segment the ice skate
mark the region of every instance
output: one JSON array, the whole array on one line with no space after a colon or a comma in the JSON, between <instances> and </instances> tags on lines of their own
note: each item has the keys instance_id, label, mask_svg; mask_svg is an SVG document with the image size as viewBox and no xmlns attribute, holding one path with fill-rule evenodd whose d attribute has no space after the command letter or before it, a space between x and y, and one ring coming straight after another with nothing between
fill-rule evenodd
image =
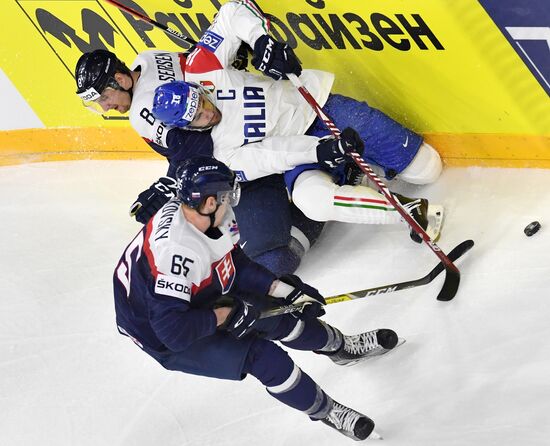
<instances>
[{"instance_id":1,"label":"ice skate","mask_svg":"<svg viewBox=\"0 0 550 446\"><path fill-rule=\"evenodd\" d=\"M351 336L343 335L343 339L341 347L334 352L319 352L328 356L335 364L350 366L362 361L384 354L404 342L404 340L400 340L395 332L390 329L378 329Z\"/></svg>"},{"instance_id":2,"label":"ice skate","mask_svg":"<svg viewBox=\"0 0 550 446\"><path fill-rule=\"evenodd\" d=\"M382 438L372 430L374 430L375 423L368 417L335 401L331 400L332 407L327 416L321 419L321 421L344 435L357 441L366 440L372 433L372 438Z\"/></svg>"},{"instance_id":3,"label":"ice skate","mask_svg":"<svg viewBox=\"0 0 550 446\"><path fill-rule=\"evenodd\" d=\"M428 199L419 199L409 198L396 193L392 194L414 219L426 232L431 239L436 242L439 238L443 221L444 211L443 206L429 204ZM412 228L410 231L410 236L413 241L417 243L422 243L422 238Z\"/></svg>"}]
</instances>

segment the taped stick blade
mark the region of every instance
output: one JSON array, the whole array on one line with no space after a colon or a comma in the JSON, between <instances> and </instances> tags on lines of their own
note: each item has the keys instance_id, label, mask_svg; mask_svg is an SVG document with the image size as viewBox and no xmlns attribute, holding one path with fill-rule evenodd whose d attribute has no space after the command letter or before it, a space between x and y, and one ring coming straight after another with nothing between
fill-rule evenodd
<instances>
[{"instance_id":1,"label":"taped stick blade","mask_svg":"<svg viewBox=\"0 0 550 446\"><path fill-rule=\"evenodd\" d=\"M460 282L460 273L454 264L445 267L446 275L442 289L436 299L440 301L449 301L453 299L457 293ZM451 261L455 261L474 246L474 240L466 240L453 249L449 254L449 258ZM442 262L439 266L443 267Z\"/></svg>"}]
</instances>

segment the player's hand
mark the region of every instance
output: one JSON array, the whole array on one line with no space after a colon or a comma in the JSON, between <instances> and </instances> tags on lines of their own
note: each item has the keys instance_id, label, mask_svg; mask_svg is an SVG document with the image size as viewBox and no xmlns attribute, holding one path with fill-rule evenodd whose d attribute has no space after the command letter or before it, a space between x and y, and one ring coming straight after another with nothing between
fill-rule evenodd
<instances>
[{"instance_id":1,"label":"player's hand","mask_svg":"<svg viewBox=\"0 0 550 446\"><path fill-rule=\"evenodd\" d=\"M347 126L341 134L339 138L330 137L325 139L322 139L317 146L317 154L318 162L324 164L326 167L333 168L346 161L346 156L353 152L359 153L361 155L363 154L364 144L359 134L353 129Z\"/></svg>"},{"instance_id":2,"label":"player's hand","mask_svg":"<svg viewBox=\"0 0 550 446\"><path fill-rule=\"evenodd\" d=\"M304 306L301 312L291 313L305 320L319 317L325 314L323 307L326 303L324 297L319 293L317 289L305 283L296 275L289 274L279 278L280 281L294 288L284 299L285 304L289 305L300 302L298 301L305 296L314 299L314 302L307 302Z\"/></svg>"},{"instance_id":3,"label":"player's hand","mask_svg":"<svg viewBox=\"0 0 550 446\"><path fill-rule=\"evenodd\" d=\"M235 303L231 311L226 318L224 323L218 328L225 329L238 339L243 338L253 330L254 325L260 317L260 311L251 304L241 300L235 300Z\"/></svg>"},{"instance_id":4,"label":"player's hand","mask_svg":"<svg viewBox=\"0 0 550 446\"><path fill-rule=\"evenodd\" d=\"M287 79L286 73L292 73L299 77L302 71L300 63L291 47L286 44L276 41L271 37L267 35L263 35L255 41L253 55L252 64L256 69L262 72L266 75L276 80Z\"/></svg>"},{"instance_id":5,"label":"player's hand","mask_svg":"<svg viewBox=\"0 0 550 446\"><path fill-rule=\"evenodd\" d=\"M227 319L232 310L232 307L218 307L220 308L216 308L213 310L216 316L216 323L217 327L218 327L224 323Z\"/></svg>"},{"instance_id":6,"label":"player's hand","mask_svg":"<svg viewBox=\"0 0 550 446\"><path fill-rule=\"evenodd\" d=\"M167 202L176 195L176 181L169 177L161 177L147 189L139 194L136 201L131 206L130 211L130 215L136 218L139 223L146 224L153 215Z\"/></svg>"}]
</instances>

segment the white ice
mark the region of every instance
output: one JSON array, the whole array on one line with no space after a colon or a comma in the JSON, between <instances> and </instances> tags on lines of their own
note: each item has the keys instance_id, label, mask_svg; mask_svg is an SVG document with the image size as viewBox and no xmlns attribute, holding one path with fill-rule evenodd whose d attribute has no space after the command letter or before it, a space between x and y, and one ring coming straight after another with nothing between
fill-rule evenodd
<instances>
[{"instance_id":1,"label":"white ice","mask_svg":"<svg viewBox=\"0 0 550 446\"><path fill-rule=\"evenodd\" d=\"M115 330L111 275L120 254L140 227L126 212L136 195L164 172L164 162L84 161L0 167L0 445L18 446L101 446L350 445L356 443L272 399L253 377L240 382L218 381L165 370ZM440 247L447 251L464 239L473 238L477 245L458 263L463 276L457 297L449 303L435 300L442 283L442 276L426 287L327 306L326 320L350 334L378 327L391 327L409 342L389 355L347 369L335 365L328 358L305 352L291 352L292 357L334 398L374 418L384 446L550 445L550 253L550 172L546 170L447 169L436 185L406 192L425 195L448 209ZM330 223L299 269L303 278L320 288L326 295L421 277L438 262L428 247L412 244L404 226L370 227ZM530 239L523 234L524 225L539 219L543 228Z\"/></svg>"}]
</instances>

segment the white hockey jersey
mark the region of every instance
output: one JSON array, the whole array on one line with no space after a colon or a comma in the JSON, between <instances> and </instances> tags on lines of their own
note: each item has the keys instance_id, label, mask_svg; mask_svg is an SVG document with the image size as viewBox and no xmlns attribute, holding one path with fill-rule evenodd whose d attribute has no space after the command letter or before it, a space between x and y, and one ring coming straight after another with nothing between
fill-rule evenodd
<instances>
[{"instance_id":1,"label":"white hockey jersey","mask_svg":"<svg viewBox=\"0 0 550 446\"><path fill-rule=\"evenodd\" d=\"M175 80L184 80L183 70L185 65L185 57L183 53L155 50L140 53L131 66L130 70L139 70L141 74L134 86L132 102L129 112L130 123L140 136L163 147L167 147L166 139L167 131L174 127L167 126L159 120L154 118L151 112L155 89L160 85Z\"/></svg>"},{"instance_id":2,"label":"white hockey jersey","mask_svg":"<svg viewBox=\"0 0 550 446\"><path fill-rule=\"evenodd\" d=\"M222 223L218 228L222 233L221 237L214 239L207 236L186 220L181 211L179 201L172 200L162 207L148 226L144 244L144 248L155 282L155 293L179 298L190 302L191 298L206 287L218 284L218 291L225 295L231 288L236 272L231 253L240 238L238 228L232 209L228 209ZM213 280L212 274L217 274L217 280Z\"/></svg>"},{"instance_id":3,"label":"white hockey jersey","mask_svg":"<svg viewBox=\"0 0 550 446\"><path fill-rule=\"evenodd\" d=\"M250 180L275 173L282 173L298 165L317 162L316 149L318 138L303 135L314 120L316 115L290 81L275 81L268 77L236 70L230 66L242 41L253 47L256 40L268 32L269 22L258 10L254 3L246 0L232 0L222 6L214 21L187 60L185 68L185 80L200 84L211 93L214 103L222 114L222 121L211 132L214 145L214 156L236 172L240 180ZM314 70L304 70L300 78L309 91L321 105L326 102L334 80L333 73Z\"/></svg>"}]
</instances>

